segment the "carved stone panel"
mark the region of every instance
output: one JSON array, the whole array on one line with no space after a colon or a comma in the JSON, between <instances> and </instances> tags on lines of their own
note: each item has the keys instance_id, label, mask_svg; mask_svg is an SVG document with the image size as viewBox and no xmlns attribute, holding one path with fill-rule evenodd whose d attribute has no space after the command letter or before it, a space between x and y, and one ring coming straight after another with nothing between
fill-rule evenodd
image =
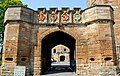
<instances>
[{"instance_id":1,"label":"carved stone panel","mask_svg":"<svg viewBox=\"0 0 120 76\"><path fill-rule=\"evenodd\" d=\"M39 24L40 23L47 23L47 16L46 9L44 8L39 8L38 17Z\"/></svg>"},{"instance_id":2,"label":"carved stone panel","mask_svg":"<svg viewBox=\"0 0 120 76\"><path fill-rule=\"evenodd\" d=\"M75 12L73 14L73 23L80 23L81 22L81 18L80 9L78 8L74 8Z\"/></svg>"},{"instance_id":3,"label":"carved stone panel","mask_svg":"<svg viewBox=\"0 0 120 76\"><path fill-rule=\"evenodd\" d=\"M61 23L70 23L70 13L68 8L63 8L61 14Z\"/></svg>"},{"instance_id":4,"label":"carved stone panel","mask_svg":"<svg viewBox=\"0 0 120 76\"><path fill-rule=\"evenodd\" d=\"M51 8L49 11L49 23L56 24L54 23L59 23L59 18L58 9L56 8Z\"/></svg>"}]
</instances>

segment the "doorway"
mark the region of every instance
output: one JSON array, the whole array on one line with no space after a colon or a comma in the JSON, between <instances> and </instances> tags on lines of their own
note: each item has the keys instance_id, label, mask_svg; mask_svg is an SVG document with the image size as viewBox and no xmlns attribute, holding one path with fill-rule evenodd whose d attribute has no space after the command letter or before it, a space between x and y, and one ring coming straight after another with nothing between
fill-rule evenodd
<instances>
[{"instance_id":1,"label":"doorway","mask_svg":"<svg viewBox=\"0 0 120 76\"><path fill-rule=\"evenodd\" d=\"M41 67L43 75L44 73L44 72L48 71L51 66L51 57L52 59L51 54L51 49L56 46L60 44L64 45L70 49L70 57L69 55L70 59L69 57L70 61L75 59L75 45L76 41L73 37L68 34L64 32L58 31L51 33L43 38L42 41L41 55L42 65L41 63L42 69ZM66 60L65 59L65 56L61 56L60 59L62 61ZM71 67L71 63L70 66L68 67Z\"/></svg>"},{"instance_id":2,"label":"doorway","mask_svg":"<svg viewBox=\"0 0 120 76\"><path fill-rule=\"evenodd\" d=\"M65 60L65 56L60 56L60 61L64 62L63 61Z\"/></svg>"}]
</instances>

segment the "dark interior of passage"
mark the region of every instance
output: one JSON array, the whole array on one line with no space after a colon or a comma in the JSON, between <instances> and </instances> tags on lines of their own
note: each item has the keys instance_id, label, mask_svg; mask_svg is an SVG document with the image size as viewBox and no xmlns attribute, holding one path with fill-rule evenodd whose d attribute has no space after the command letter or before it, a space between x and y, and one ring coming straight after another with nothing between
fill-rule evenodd
<instances>
[{"instance_id":1,"label":"dark interior of passage","mask_svg":"<svg viewBox=\"0 0 120 76\"><path fill-rule=\"evenodd\" d=\"M42 68L42 72L43 74L46 70L47 72L47 68L48 70L51 66L51 49L55 46L61 44L67 46L70 50L70 61L76 60L75 59L75 42L76 42L74 38L68 34L60 31L55 31L57 32L54 32L48 35L42 39L42 47L41 51L42 49L41 54L42 58L41 56L42 63L41 66L42 66L41 70ZM66 58L63 57L61 57L61 61L62 61ZM71 67L71 64L70 65Z\"/></svg>"}]
</instances>

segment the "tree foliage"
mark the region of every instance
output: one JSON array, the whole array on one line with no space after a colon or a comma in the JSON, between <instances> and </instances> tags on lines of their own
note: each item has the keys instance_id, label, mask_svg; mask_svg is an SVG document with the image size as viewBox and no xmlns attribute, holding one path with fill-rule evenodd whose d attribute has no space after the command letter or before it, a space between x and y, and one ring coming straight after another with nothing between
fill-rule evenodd
<instances>
[{"instance_id":1,"label":"tree foliage","mask_svg":"<svg viewBox=\"0 0 120 76\"><path fill-rule=\"evenodd\" d=\"M3 34L2 34L4 30L4 16L6 8L11 5L17 5L26 6L28 5L24 5L20 0L0 0L0 43L1 45L2 41Z\"/></svg>"}]
</instances>

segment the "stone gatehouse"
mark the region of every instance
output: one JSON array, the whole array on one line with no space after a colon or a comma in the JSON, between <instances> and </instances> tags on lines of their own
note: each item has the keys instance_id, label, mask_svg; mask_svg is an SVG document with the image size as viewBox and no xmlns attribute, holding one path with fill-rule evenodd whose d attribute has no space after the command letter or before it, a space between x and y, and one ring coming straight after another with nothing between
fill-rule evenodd
<instances>
[{"instance_id":1,"label":"stone gatehouse","mask_svg":"<svg viewBox=\"0 0 120 76\"><path fill-rule=\"evenodd\" d=\"M90 5L95 2L93 0L86 0L88 1L88 5L89 7L83 10L79 8L70 9L68 8L61 8L63 9L59 10L56 8L49 8L51 9L47 10L44 8L40 8L36 11L32 9L20 6L12 6L8 7L5 13L5 18L4 22L5 26L4 39L3 49L2 56L2 65L4 65L25 66L27 67L27 72L26 72L28 76L33 75L35 76L43 74L51 65L51 52L52 48L60 44L64 45L65 46L69 49L69 61L72 60L76 60L75 73L84 76L104 76L102 75L111 76L115 76L116 72L116 68L118 65L118 54L115 49L115 39L117 36L119 37L114 30L115 30L113 26L115 24L114 19L114 9L109 5L105 4L102 2L104 5L97 5L98 0L96 0L96 5ZM90 3L89 1L93 1L93 2ZM105 72L107 71L108 73Z\"/></svg>"}]
</instances>

